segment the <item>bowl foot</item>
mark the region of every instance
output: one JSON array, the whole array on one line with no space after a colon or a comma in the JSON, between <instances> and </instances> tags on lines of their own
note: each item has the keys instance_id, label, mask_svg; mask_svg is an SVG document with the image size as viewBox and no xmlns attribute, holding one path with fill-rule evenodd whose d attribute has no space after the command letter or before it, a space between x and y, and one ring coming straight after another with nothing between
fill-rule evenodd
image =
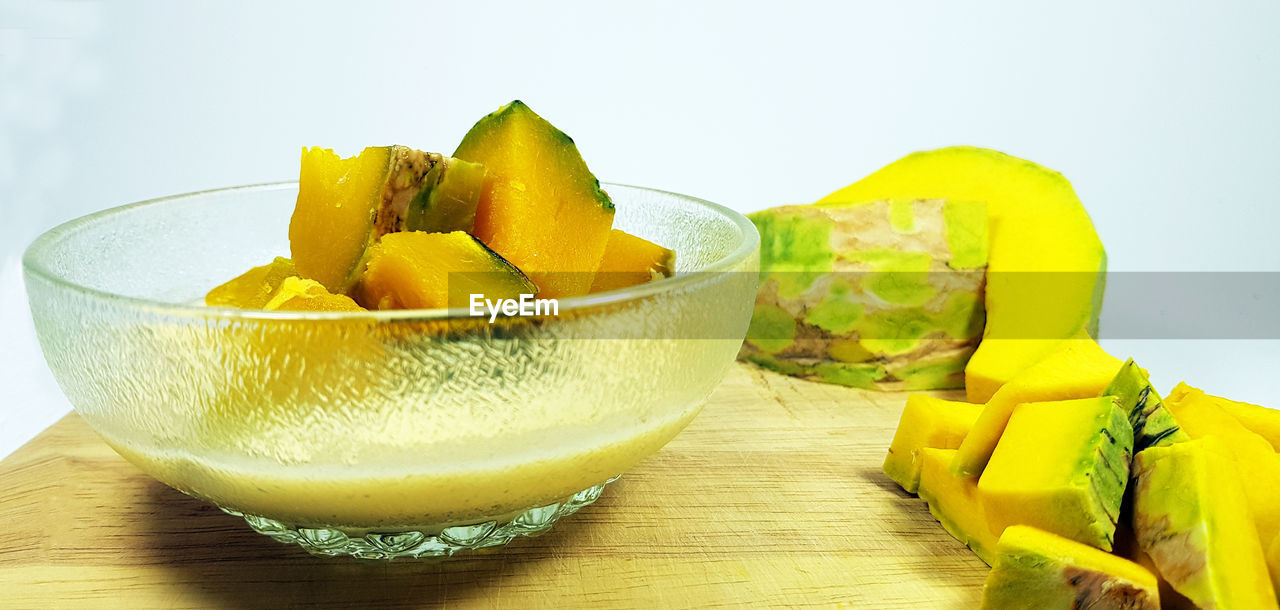
<instances>
[{"instance_id":1,"label":"bowl foot","mask_svg":"<svg viewBox=\"0 0 1280 610\"><path fill-rule=\"evenodd\" d=\"M338 529L300 527L222 507L224 512L244 518L251 528L282 543L299 545L310 554L324 556L349 556L362 559L418 558L441 559L453 557L456 553L503 546L517 537L532 537L546 532L557 521L596 501L604 488L617 477L574 494L559 502L526 510L510 519L447 527L437 533L427 533L420 531L371 532L360 535L350 535Z\"/></svg>"}]
</instances>

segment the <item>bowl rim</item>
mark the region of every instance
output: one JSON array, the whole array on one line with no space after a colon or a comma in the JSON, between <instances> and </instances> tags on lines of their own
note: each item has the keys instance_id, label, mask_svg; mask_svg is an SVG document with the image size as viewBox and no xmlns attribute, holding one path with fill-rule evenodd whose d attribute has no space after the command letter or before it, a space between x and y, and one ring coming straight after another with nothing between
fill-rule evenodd
<instances>
[{"instance_id":1,"label":"bowl rim","mask_svg":"<svg viewBox=\"0 0 1280 610\"><path fill-rule=\"evenodd\" d=\"M231 320L337 320L424 321L471 318L466 308L451 308L359 311L351 312L274 311L177 303L121 294L80 284L50 270L44 263L45 254L80 228L128 211L194 197L241 192L269 191L297 188L298 181L280 181L209 189L153 198L100 210L62 223L40 234L25 250L22 259L24 273L75 293L153 313L177 317L216 318ZM618 183L601 182L601 186L607 189L619 187L676 197L716 213L733 223L744 237L735 249L699 270L676 275L664 280L592 294L557 299L560 314L637 300L692 285L704 280L709 274L732 271L757 250L760 241L759 234L753 223L742 214L730 208L696 197L659 189Z\"/></svg>"}]
</instances>

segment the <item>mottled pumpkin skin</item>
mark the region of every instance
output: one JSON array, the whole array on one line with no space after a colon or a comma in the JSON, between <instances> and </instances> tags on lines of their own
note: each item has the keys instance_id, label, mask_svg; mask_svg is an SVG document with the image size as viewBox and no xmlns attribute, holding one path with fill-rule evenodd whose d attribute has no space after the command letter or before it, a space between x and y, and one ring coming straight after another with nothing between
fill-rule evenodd
<instances>
[{"instance_id":1,"label":"mottled pumpkin skin","mask_svg":"<svg viewBox=\"0 0 1280 610\"><path fill-rule=\"evenodd\" d=\"M573 140L517 100L482 118L469 130L453 156L462 160L483 164L487 171L476 211L473 234L505 259L524 271L541 289L541 296L558 298L587 294L604 254L612 225L615 207L581 157Z\"/></svg>"},{"instance_id":2,"label":"mottled pumpkin skin","mask_svg":"<svg viewBox=\"0 0 1280 610\"><path fill-rule=\"evenodd\" d=\"M780 372L833 384L888 391L960 388L964 383L964 369L981 338L985 312L983 300L987 251L988 221L983 202L930 199L900 199L851 202L838 206L790 205L763 210L747 215L760 233L760 279L754 314L740 358Z\"/></svg>"},{"instance_id":3,"label":"mottled pumpkin skin","mask_svg":"<svg viewBox=\"0 0 1280 610\"><path fill-rule=\"evenodd\" d=\"M590 292L595 293L637 285L673 276L675 263L675 251L614 228L610 234L602 260L591 285Z\"/></svg>"}]
</instances>

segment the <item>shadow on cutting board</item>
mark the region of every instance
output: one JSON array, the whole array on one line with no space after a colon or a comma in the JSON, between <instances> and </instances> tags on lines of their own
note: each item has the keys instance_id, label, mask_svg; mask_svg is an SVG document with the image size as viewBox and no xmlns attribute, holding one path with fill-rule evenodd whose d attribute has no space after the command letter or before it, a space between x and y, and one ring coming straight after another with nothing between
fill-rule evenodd
<instances>
[{"instance_id":1,"label":"shadow on cutting board","mask_svg":"<svg viewBox=\"0 0 1280 610\"><path fill-rule=\"evenodd\" d=\"M484 554L472 554L445 561L400 560L384 561L318 557L307 554L301 548L279 543L251 530L243 520L152 480L146 497L139 502L148 515L142 535L148 538L145 549L157 567L174 572L168 576L180 605L235 608L340 606L389 608L463 604L492 605L500 602L503 582L531 569L544 572L556 549L587 536L597 522L583 513L602 509L608 498L564 520L541 537L514 540L507 548ZM528 583L528 577L514 579Z\"/></svg>"},{"instance_id":2,"label":"shadow on cutting board","mask_svg":"<svg viewBox=\"0 0 1280 610\"><path fill-rule=\"evenodd\" d=\"M985 571L988 567L963 544L949 534L930 512L927 503L916 495L907 492L886 476L878 465L860 467L852 472L854 476L878 488L886 503L890 504L885 513L896 517L885 524L882 533L891 547L918 546L929 551L920 554L924 559L909 563L908 567L920 580L967 582L975 569ZM978 607L981 599L981 589L964 588L963 593L969 596L972 603L969 607Z\"/></svg>"}]
</instances>

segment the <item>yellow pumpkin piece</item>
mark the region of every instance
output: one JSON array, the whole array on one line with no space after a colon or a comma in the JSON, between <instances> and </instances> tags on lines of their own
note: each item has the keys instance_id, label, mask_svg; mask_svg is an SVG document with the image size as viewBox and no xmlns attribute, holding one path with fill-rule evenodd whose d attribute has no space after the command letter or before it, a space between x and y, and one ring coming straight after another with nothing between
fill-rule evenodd
<instances>
[{"instance_id":1,"label":"yellow pumpkin piece","mask_svg":"<svg viewBox=\"0 0 1280 610\"><path fill-rule=\"evenodd\" d=\"M957 477L951 474L950 465L956 454L956 450L925 448L919 451L920 469L919 496L927 502L931 513L953 537L966 545L984 562L991 566L994 559L998 533L992 531L985 515L978 485L978 479L974 477Z\"/></svg>"},{"instance_id":2,"label":"yellow pumpkin piece","mask_svg":"<svg viewBox=\"0 0 1280 610\"><path fill-rule=\"evenodd\" d=\"M1280 457L1265 439L1249 430L1222 408L1220 402L1196 388L1180 383L1171 393L1165 404L1184 431L1193 439L1215 436L1221 439L1241 481L1245 482L1244 489L1260 540L1269 541L1280 535Z\"/></svg>"},{"instance_id":3,"label":"yellow pumpkin piece","mask_svg":"<svg viewBox=\"0 0 1280 610\"><path fill-rule=\"evenodd\" d=\"M535 295L538 289L522 272L466 232L432 233L414 231L387 234L371 249L368 265L356 290L357 300L370 309L429 309L451 307L468 307L473 293L490 300L518 299L523 295Z\"/></svg>"},{"instance_id":4,"label":"yellow pumpkin piece","mask_svg":"<svg viewBox=\"0 0 1280 610\"><path fill-rule=\"evenodd\" d=\"M300 275L317 281L333 292L347 292L359 271L359 266L372 239L375 216L381 201L391 157L388 147L368 147L359 156L343 159L331 149L312 147L303 149L296 206L289 227L291 254Z\"/></svg>"},{"instance_id":5,"label":"yellow pumpkin piece","mask_svg":"<svg viewBox=\"0 0 1280 610\"><path fill-rule=\"evenodd\" d=\"M1065 400L1096 397L1107 387L1123 365L1122 361L1106 353L1090 338L1074 338L1063 341L1044 359L1020 373L996 392L986 404L981 414L959 448L959 453L952 466L957 475L974 476L981 474L997 445L1015 406L1025 402Z\"/></svg>"},{"instance_id":6,"label":"yellow pumpkin piece","mask_svg":"<svg viewBox=\"0 0 1280 610\"><path fill-rule=\"evenodd\" d=\"M256 267L211 290L205 297L206 306L221 306L251 309L262 309L287 277L297 275L291 258L276 257L271 263Z\"/></svg>"},{"instance_id":7,"label":"yellow pumpkin piece","mask_svg":"<svg viewBox=\"0 0 1280 610\"><path fill-rule=\"evenodd\" d=\"M357 281L371 246L379 235L403 229L404 217L411 203L423 189L426 175L444 159L439 153L428 153L401 146L366 148L359 156L343 159L329 149L305 148L302 153L298 198L289 228L289 235L292 257L300 276L318 281L332 293L347 293Z\"/></svg>"},{"instance_id":8,"label":"yellow pumpkin piece","mask_svg":"<svg viewBox=\"0 0 1280 610\"><path fill-rule=\"evenodd\" d=\"M919 485L921 468L920 451L925 448L956 449L980 413L982 405L945 400L921 394L912 394L908 398L882 468L885 474L909 493L916 493Z\"/></svg>"},{"instance_id":9,"label":"yellow pumpkin piece","mask_svg":"<svg viewBox=\"0 0 1280 610\"><path fill-rule=\"evenodd\" d=\"M1212 402L1232 416L1246 428L1267 440L1276 451L1280 451L1280 410L1205 394L1205 398Z\"/></svg>"},{"instance_id":10,"label":"yellow pumpkin piece","mask_svg":"<svg viewBox=\"0 0 1280 610\"><path fill-rule=\"evenodd\" d=\"M1157 579L1150 571L1135 563L1058 535L1031 527L1018 525L1007 528L998 540L995 562L983 588L982 608L994 610L1026 609L1031 610L1073 610L1079 608L1121 608L1133 610L1159 610L1160 604Z\"/></svg>"},{"instance_id":11,"label":"yellow pumpkin piece","mask_svg":"<svg viewBox=\"0 0 1280 610\"><path fill-rule=\"evenodd\" d=\"M612 229L599 267L594 277L590 292L595 293L636 285L663 278L671 277L675 268L675 252L671 250L617 229Z\"/></svg>"},{"instance_id":12,"label":"yellow pumpkin piece","mask_svg":"<svg viewBox=\"0 0 1280 610\"><path fill-rule=\"evenodd\" d=\"M483 164L486 171L474 222L473 235L524 272L542 289L542 296L559 298L587 294L605 251L615 211L613 203L588 168L572 139L517 100L480 119L465 136L453 156L466 161Z\"/></svg>"},{"instance_id":13,"label":"yellow pumpkin piece","mask_svg":"<svg viewBox=\"0 0 1280 610\"><path fill-rule=\"evenodd\" d=\"M262 308L266 310L327 312L357 311L367 311L348 296L331 294L317 281L295 277L289 277L284 279L277 291Z\"/></svg>"},{"instance_id":14,"label":"yellow pumpkin piece","mask_svg":"<svg viewBox=\"0 0 1280 610\"><path fill-rule=\"evenodd\" d=\"M1134 436L1127 415L1112 396L1065 401L1024 403L1016 407L978 484L991 530L999 532L1012 525L1030 525L1108 551L1112 550L1122 500L1128 480Z\"/></svg>"},{"instance_id":15,"label":"yellow pumpkin piece","mask_svg":"<svg viewBox=\"0 0 1280 610\"><path fill-rule=\"evenodd\" d=\"M1163 446L1153 446L1139 453L1134 460L1133 528L1140 548L1149 556L1163 578L1177 591L1202 608L1234 609L1277 609L1276 596L1271 584L1264 552L1256 530L1241 481L1228 456L1229 452L1220 439L1211 436Z\"/></svg>"}]
</instances>

